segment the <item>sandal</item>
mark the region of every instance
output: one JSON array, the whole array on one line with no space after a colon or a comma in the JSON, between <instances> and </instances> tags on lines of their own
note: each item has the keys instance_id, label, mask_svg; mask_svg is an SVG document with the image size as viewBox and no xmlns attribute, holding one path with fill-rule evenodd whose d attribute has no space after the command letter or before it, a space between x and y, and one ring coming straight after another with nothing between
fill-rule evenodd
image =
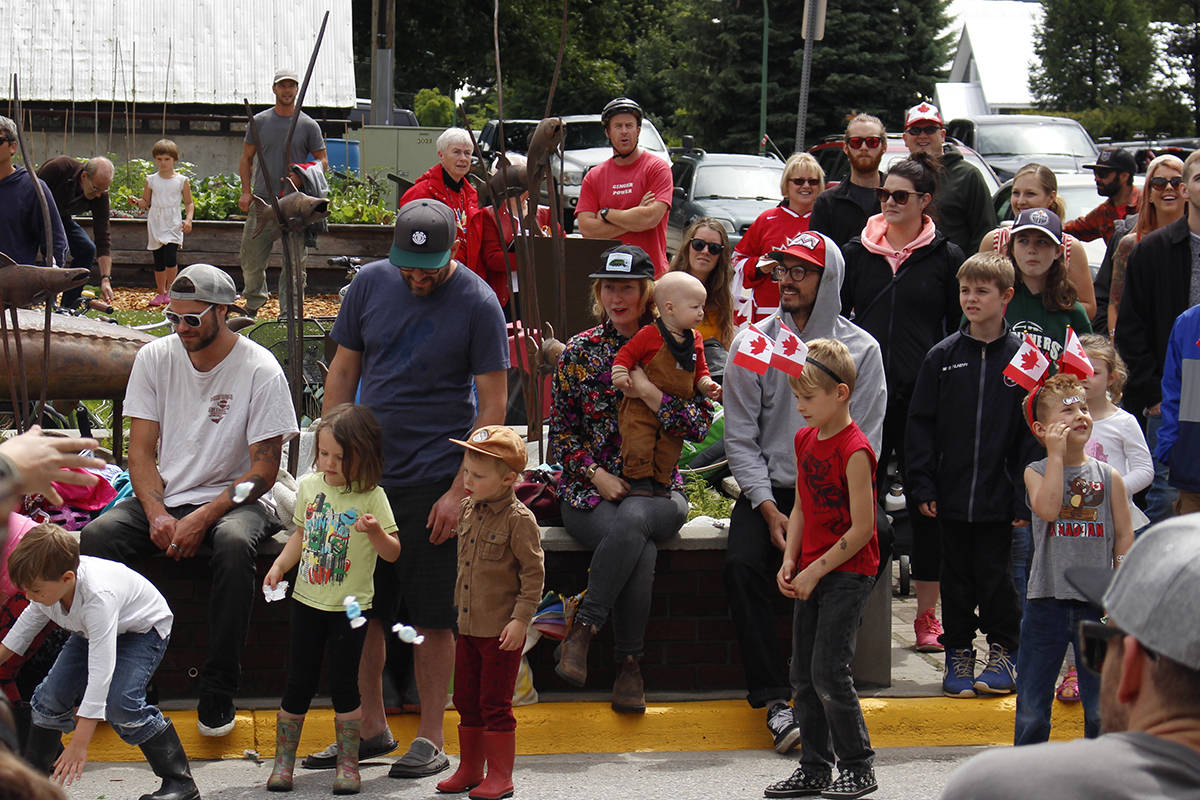
<instances>
[{"instance_id":1,"label":"sandal","mask_svg":"<svg viewBox=\"0 0 1200 800\"><path fill-rule=\"evenodd\" d=\"M1070 667L1060 683L1056 691L1056 697L1060 702L1069 703L1080 702L1080 696L1076 667Z\"/></svg>"}]
</instances>

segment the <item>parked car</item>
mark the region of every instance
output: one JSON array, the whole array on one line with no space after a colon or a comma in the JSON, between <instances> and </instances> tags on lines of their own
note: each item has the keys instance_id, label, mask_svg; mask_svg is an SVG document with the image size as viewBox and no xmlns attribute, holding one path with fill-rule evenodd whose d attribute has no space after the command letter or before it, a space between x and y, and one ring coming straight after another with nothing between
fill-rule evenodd
<instances>
[{"instance_id":1,"label":"parked car","mask_svg":"<svg viewBox=\"0 0 1200 800\"><path fill-rule=\"evenodd\" d=\"M557 159L552 162L551 169L558 181L562 195L563 224L568 233L573 230L575 209L577 205L583 177L587 170L613 156L599 114L562 116L565 125L564 154L561 165ZM504 120L504 134L507 151L525 154L531 135L539 120ZM638 145L651 155L670 161L667 147L653 123L647 119L643 119ZM488 168L500 153L498 120L490 120L481 130L478 145ZM548 203L544 190L539 202Z\"/></svg>"},{"instance_id":2,"label":"parked car","mask_svg":"<svg viewBox=\"0 0 1200 800\"><path fill-rule=\"evenodd\" d=\"M356 98L355 108L350 111L348 117L353 129L370 123L372 104L370 98ZM412 110L393 106L393 126L418 127L419 123L415 114Z\"/></svg>"},{"instance_id":3,"label":"parked car","mask_svg":"<svg viewBox=\"0 0 1200 800\"><path fill-rule=\"evenodd\" d=\"M781 202L780 182L785 163L777 158L735 154L711 154L699 149L692 149L680 154L672 167L674 198L668 217L667 250L673 254L682 244L683 231L695 220L704 217L716 218L726 230L732 247L736 245L761 212Z\"/></svg>"},{"instance_id":4,"label":"parked car","mask_svg":"<svg viewBox=\"0 0 1200 800\"><path fill-rule=\"evenodd\" d=\"M848 178L850 170L848 161L842 149L843 136L834 135L825 138L822 142L810 148L809 151L821 165L826 174L827 188ZM948 139L953 144L962 152L964 159L979 171L990 194L994 194L999 188L1002 181L995 172L980 155L960 142ZM885 172L895 162L909 157L910 153L900 134L889 134L887 138L887 147L879 168Z\"/></svg>"},{"instance_id":5,"label":"parked car","mask_svg":"<svg viewBox=\"0 0 1200 800\"><path fill-rule=\"evenodd\" d=\"M1184 160L1194 151L1200 148L1200 138L1178 137L1176 138L1146 138L1139 140L1116 142L1102 139L1097 145L1104 148L1115 147L1125 149L1133 154L1139 173L1144 173L1150 161L1159 155L1172 154Z\"/></svg>"},{"instance_id":6,"label":"parked car","mask_svg":"<svg viewBox=\"0 0 1200 800\"><path fill-rule=\"evenodd\" d=\"M1106 199L1097 194L1093 173L1089 172L1083 173L1056 174L1058 187L1057 194L1066 202L1063 223L1088 213ZM1011 206L1012 180L1007 180L992 197L998 218L1003 222L1010 222L1014 217ZM1107 243L1103 238L1081 243L1088 255L1089 265L1094 278L1100 267L1106 251ZM1135 176L1134 185L1140 188L1144 183L1144 176Z\"/></svg>"},{"instance_id":7,"label":"parked car","mask_svg":"<svg viewBox=\"0 0 1200 800\"><path fill-rule=\"evenodd\" d=\"M1031 162L1043 164L1056 172L1082 172L1084 164L1093 163L1098 154L1098 149L1088 133L1078 122L1070 118L1036 115L1013 114L1009 115L986 115L951 120L946 127L947 135L956 139L978 152L1004 180L1011 179L1021 167Z\"/></svg>"}]
</instances>

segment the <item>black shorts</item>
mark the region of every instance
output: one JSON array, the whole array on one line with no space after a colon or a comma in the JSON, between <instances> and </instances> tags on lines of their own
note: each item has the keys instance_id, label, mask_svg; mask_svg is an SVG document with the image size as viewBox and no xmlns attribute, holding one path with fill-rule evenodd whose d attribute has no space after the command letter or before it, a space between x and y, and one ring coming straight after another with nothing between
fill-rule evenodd
<instances>
[{"instance_id":1,"label":"black shorts","mask_svg":"<svg viewBox=\"0 0 1200 800\"><path fill-rule=\"evenodd\" d=\"M378 558L374 575L375 598L372 605L376 615L388 629L396 620L413 626L434 629L454 629L458 617L453 598L457 574L457 539L453 537L436 546L429 542L430 531L425 524L434 503L453 485L452 477L421 487L384 487L398 527L398 535L402 548L399 558L393 564ZM397 620L397 615L402 607L405 618Z\"/></svg>"},{"instance_id":2,"label":"black shorts","mask_svg":"<svg viewBox=\"0 0 1200 800\"><path fill-rule=\"evenodd\" d=\"M154 270L157 272L177 266L177 256L179 245L174 243L160 245L160 247L152 251L154 260Z\"/></svg>"}]
</instances>

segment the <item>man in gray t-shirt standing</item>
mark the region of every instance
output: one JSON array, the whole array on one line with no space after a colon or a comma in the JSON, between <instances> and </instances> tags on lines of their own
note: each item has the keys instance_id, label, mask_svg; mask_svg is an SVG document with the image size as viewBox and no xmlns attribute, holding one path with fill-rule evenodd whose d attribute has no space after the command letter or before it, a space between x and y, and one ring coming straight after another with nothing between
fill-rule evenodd
<instances>
[{"instance_id":1,"label":"man in gray t-shirt standing","mask_svg":"<svg viewBox=\"0 0 1200 800\"><path fill-rule=\"evenodd\" d=\"M320 128L312 118L301 112L291 143L290 153L284 154L285 142L295 109L299 84L294 70L284 68L275 74L272 91L276 99L274 106L254 116L259 146L255 146L251 131L247 129L239 170L242 192L238 204L240 209L248 214L243 230L240 254L240 261L245 285L243 290L247 311L253 316L269 298L266 277L267 264L273 244L271 237L265 233L257 237L252 236L260 213L273 213L252 201L255 195L268 202L271 194L279 195L282 187L281 180L291 164L307 161L310 153L329 172L325 144ZM264 161L276 186L268 187L262 168ZM281 276L280 302L284 309L284 281ZM254 167L256 154L258 158L258 169Z\"/></svg>"}]
</instances>

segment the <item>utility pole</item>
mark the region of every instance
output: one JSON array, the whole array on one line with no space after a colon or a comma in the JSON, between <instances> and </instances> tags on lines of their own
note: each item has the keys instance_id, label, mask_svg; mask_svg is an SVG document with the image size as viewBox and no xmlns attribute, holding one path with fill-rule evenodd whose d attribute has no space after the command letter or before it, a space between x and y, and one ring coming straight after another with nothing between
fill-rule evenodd
<instances>
[{"instance_id":1,"label":"utility pole","mask_svg":"<svg viewBox=\"0 0 1200 800\"><path fill-rule=\"evenodd\" d=\"M394 50L395 28L395 3L391 0L372 0L372 44L371 125L394 125L393 115L394 103Z\"/></svg>"},{"instance_id":2,"label":"utility pole","mask_svg":"<svg viewBox=\"0 0 1200 800\"><path fill-rule=\"evenodd\" d=\"M760 108L759 143L759 156L765 155L767 100L768 54L769 24L769 0L763 0L763 19Z\"/></svg>"}]
</instances>

